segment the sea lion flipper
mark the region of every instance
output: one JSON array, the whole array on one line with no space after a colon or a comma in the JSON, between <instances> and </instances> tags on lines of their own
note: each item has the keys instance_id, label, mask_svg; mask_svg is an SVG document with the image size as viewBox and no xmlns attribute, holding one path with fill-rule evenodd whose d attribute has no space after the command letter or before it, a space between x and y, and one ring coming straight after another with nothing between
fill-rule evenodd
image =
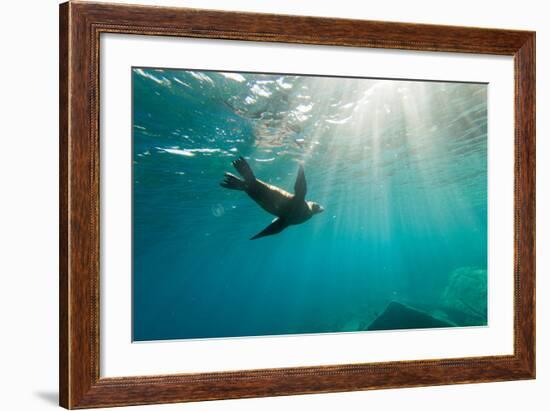
<instances>
[{"instance_id":1,"label":"sea lion flipper","mask_svg":"<svg viewBox=\"0 0 550 411\"><path fill-rule=\"evenodd\" d=\"M263 237L276 234L280 232L288 226L288 225L284 220L280 218L276 218L275 220L263 230L259 233L252 237L251 240L257 239Z\"/></svg>"},{"instance_id":2,"label":"sea lion flipper","mask_svg":"<svg viewBox=\"0 0 550 411\"><path fill-rule=\"evenodd\" d=\"M219 184L223 187L229 189L245 191L247 187L245 181L230 173L225 172L224 180Z\"/></svg>"},{"instance_id":3,"label":"sea lion flipper","mask_svg":"<svg viewBox=\"0 0 550 411\"><path fill-rule=\"evenodd\" d=\"M299 168L297 177L294 188L295 195L295 199L302 201L306 200L305 199L306 194L307 190L307 184L303 167L304 166L300 165Z\"/></svg>"},{"instance_id":4,"label":"sea lion flipper","mask_svg":"<svg viewBox=\"0 0 550 411\"><path fill-rule=\"evenodd\" d=\"M232 162L232 164L239 173L245 180L245 181L249 183L254 181L255 177L252 170L247 162L242 156Z\"/></svg>"}]
</instances>

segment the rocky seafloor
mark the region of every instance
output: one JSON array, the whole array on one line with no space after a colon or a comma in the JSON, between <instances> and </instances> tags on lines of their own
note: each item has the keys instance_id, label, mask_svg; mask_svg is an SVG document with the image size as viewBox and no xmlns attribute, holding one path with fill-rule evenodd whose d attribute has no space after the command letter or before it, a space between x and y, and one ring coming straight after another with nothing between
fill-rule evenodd
<instances>
[{"instance_id":1,"label":"rocky seafloor","mask_svg":"<svg viewBox=\"0 0 550 411\"><path fill-rule=\"evenodd\" d=\"M379 313L365 312L361 310L340 321L337 328L343 331L365 331L411 329L481 326L487 325L487 269L475 267L462 267L454 270L449 276L448 283L435 304L428 305L424 302L394 299L388 302L384 310Z\"/></svg>"}]
</instances>

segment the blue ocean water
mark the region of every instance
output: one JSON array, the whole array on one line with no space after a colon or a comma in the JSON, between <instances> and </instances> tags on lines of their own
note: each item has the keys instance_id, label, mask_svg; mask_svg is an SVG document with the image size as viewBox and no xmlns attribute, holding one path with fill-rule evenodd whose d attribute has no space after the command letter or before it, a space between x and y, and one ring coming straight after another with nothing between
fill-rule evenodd
<instances>
[{"instance_id":1,"label":"blue ocean water","mask_svg":"<svg viewBox=\"0 0 550 411\"><path fill-rule=\"evenodd\" d=\"M133 93L133 336L136 341L154 340L363 331L375 322L384 329L418 328L408 315L387 316L387 308L393 301L452 326L487 325L487 86L483 84L344 78L136 68L132 69ZM236 173L230 163L239 156L245 156L258 178L292 192L299 164L304 166L308 188L306 199L320 203L326 210L303 224L289 227L279 234L251 241L251 237L265 228L273 219L243 192L219 187L225 171Z\"/></svg>"}]
</instances>

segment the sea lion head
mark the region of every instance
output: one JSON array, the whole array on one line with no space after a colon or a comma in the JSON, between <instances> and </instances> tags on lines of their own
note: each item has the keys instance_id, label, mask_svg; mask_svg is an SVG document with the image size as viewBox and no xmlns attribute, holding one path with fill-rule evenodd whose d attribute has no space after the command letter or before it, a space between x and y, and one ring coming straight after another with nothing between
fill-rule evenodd
<instances>
[{"instance_id":1,"label":"sea lion head","mask_svg":"<svg viewBox=\"0 0 550 411\"><path fill-rule=\"evenodd\" d=\"M319 204L315 202L309 201L307 203L312 215L314 215L320 213L324 211L324 208Z\"/></svg>"}]
</instances>

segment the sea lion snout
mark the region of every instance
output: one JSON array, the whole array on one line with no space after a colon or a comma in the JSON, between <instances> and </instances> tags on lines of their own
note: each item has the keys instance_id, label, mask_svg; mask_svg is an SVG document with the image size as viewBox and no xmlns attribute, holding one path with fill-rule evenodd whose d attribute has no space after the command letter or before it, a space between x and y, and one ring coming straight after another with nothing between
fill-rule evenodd
<instances>
[{"instance_id":1,"label":"sea lion snout","mask_svg":"<svg viewBox=\"0 0 550 411\"><path fill-rule=\"evenodd\" d=\"M326 210L325 209L325 208L319 204L314 202L311 202L310 205L311 210L313 214L316 214L321 213Z\"/></svg>"}]
</instances>

